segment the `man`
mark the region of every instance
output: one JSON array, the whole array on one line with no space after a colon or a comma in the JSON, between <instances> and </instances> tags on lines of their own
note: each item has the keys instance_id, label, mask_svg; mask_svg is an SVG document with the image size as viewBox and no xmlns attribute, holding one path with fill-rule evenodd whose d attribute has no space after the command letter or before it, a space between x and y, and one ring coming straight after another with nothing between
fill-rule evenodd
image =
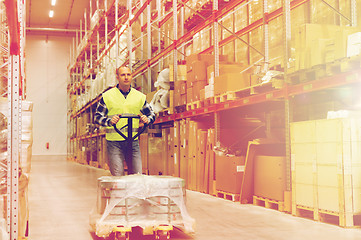
<instances>
[{"instance_id":1,"label":"man","mask_svg":"<svg viewBox=\"0 0 361 240\"><path fill-rule=\"evenodd\" d=\"M133 174L142 173L142 163L141 159L138 138L132 144L132 149L128 149L126 140L115 131L113 125L116 125L118 129L120 129L127 124L128 119L124 118L119 118L119 114L129 113L130 114L144 114L138 119L133 117L133 129L137 132L139 125L139 121L146 124L154 123L155 118L155 114L146 100L146 96L142 93L131 87L132 79L132 75L131 70L127 67L121 67L117 69L117 75L118 83L116 87L114 87L103 93L97 107L94 119L96 123L106 127L106 134L108 157L108 163L112 176L124 176L124 166L123 162L125 161L128 167L128 174ZM122 132L127 138L127 128L123 128Z\"/></svg>"}]
</instances>

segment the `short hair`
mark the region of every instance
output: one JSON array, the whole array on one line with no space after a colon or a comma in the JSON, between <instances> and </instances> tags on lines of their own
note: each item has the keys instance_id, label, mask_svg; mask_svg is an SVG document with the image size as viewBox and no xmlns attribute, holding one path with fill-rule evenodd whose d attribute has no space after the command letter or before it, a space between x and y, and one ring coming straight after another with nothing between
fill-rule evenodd
<instances>
[{"instance_id":1,"label":"short hair","mask_svg":"<svg viewBox=\"0 0 361 240\"><path fill-rule=\"evenodd\" d=\"M130 67L126 66L121 66L116 69L116 73L118 74L120 69L123 68L129 68L127 69L131 70Z\"/></svg>"}]
</instances>

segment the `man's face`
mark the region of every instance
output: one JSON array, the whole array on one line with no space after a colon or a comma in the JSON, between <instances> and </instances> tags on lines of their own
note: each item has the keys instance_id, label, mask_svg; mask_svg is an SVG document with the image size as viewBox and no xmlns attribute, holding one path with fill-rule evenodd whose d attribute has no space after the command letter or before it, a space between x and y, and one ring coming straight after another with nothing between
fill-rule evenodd
<instances>
[{"instance_id":1,"label":"man's face","mask_svg":"<svg viewBox=\"0 0 361 240\"><path fill-rule=\"evenodd\" d=\"M132 80L131 70L127 67L122 67L118 69L118 79L120 87L123 88L128 89L130 87Z\"/></svg>"}]
</instances>

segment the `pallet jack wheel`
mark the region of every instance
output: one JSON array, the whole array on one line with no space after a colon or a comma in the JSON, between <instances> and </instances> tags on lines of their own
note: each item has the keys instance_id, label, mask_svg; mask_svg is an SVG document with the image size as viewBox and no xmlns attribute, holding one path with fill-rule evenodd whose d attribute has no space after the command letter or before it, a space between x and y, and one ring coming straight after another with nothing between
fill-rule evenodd
<instances>
[{"instance_id":1,"label":"pallet jack wheel","mask_svg":"<svg viewBox=\"0 0 361 240\"><path fill-rule=\"evenodd\" d=\"M129 233L131 232L131 228L129 227L118 226L113 229L114 235L114 240L129 240Z\"/></svg>"},{"instance_id":2,"label":"pallet jack wheel","mask_svg":"<svg viewBox=\"0 0 361 240\"><path fill-rule=\"evenodd\" d=\"M156 239L159 240L166 240L170 239L170 232L168 231L164 231L160 230L156 232Z\"/></svg>"},{"instance_id":3,"label":"pallet jack wheel","mask_svg":"<svg viewBox=\"0 0 361 240\"><path fill-rule=\"evenodd\" d=\"M170 239L170 231L173 230L173 226L169 225L162 225L158 226L155 230L155 238L158 240L166 240Z\"/></svg>"},{"instance_id":4,"label":"pallet jack wheel","mask_svg":"<svg viewBox=\"0 0 361 240\"><path fill-rule=\"evenodd\" d=\"M129 232L116 232L114 235L114 240L129 240Z\"/></svg>"}]
</instances>

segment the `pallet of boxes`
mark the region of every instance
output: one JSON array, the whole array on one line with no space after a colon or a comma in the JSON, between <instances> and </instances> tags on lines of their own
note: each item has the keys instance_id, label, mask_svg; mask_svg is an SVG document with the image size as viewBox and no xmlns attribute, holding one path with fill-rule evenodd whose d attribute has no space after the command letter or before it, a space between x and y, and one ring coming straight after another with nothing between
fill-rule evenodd
<instances>
[{"instance_id":1,"label":"pallet of boxes","mask_svg":"<svg viewBox=\"0 0 361 240\"><path fill-rule=\"evenodd\" d=\"M228 62L226 55L219 55L219 73L217 77L215 73L214 55L210 54L193 54L186 57L186 68L187 72L186 81L182 82L181 89L186 88L186 104L199 101L210 101L210 103L214 103L212 99L216 96L227 93L250 87L251 83L251 72L253 69L242 63ZM175 86L179 85L176 81ZM201 103L199 106L203 106Z\"/></svg>"}]
</instances>

